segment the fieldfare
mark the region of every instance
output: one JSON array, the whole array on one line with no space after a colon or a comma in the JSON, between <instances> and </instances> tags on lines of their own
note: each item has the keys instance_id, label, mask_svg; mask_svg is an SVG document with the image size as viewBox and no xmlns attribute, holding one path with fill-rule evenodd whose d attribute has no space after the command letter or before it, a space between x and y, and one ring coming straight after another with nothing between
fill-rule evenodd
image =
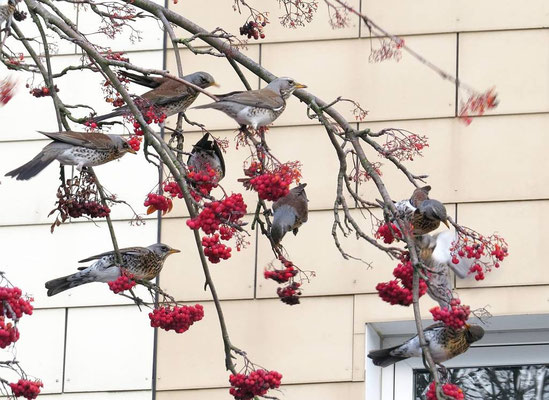
<instances>
[{"instance_id":1,"label":"fieldfare","mask_svg":"<svg viewBox=\"0 0 549 400\"><path fill-rule=\"evenodd\" d=\"M467 351L471 344L481 339L484 335L484 330L481 326L472 324L464 327L458 331L446 326L442 323L436 323L424 329L425 338L429 345L429 349L434 360L437 364L446 361ZM368 357L373 360L374 365L382 367L388 366L405 359L412 357L422 357L422 351L417 334L402 344L393 347L369 352Z\"/></svg>"},{"instance_id":2,"label":"fieldfare","mask_svg":"<svg viewBox=\"0 0 549 400\"><path fill-rule=\"evenodd\" d=\"M286 107L286 101L296 89L305 88L308 86L295 82L292 78L282 77L274 80L268 84L265 88L258 90L232 92L224 95L218 95L219 101L195 107L193 108L200 109L212 108L222 111L235 120L241 125L249 125L256 129L270 124L279 117Z\"/></svg>"},{"instance_id":3,"label":"fieldfare","mask_svg":"<svg viewBox=\"0 0 549 400\"><path fill-rule=\"evenodd\" d=\"M431 186L425 186L420 188L415 189L410 199L400 201L394 204L399 214L399 218L411 223L413 227L413 235L417 236L425 234L437 229L442 221L448 228L447 213L443 204L437 200L431 199L428 196Z\"/></svg>"},{"instance_id":4,"label":"fieldfare","mask_svg":"<svg viewBox=\"0 0 549 400\"><path fill-rule=\"evenodd\" d=\"M147 280L154 279L162 270L165 259L171 254L181 252L178 250L174 249L167 245L161 243L157 243L146 247L132 247L120 249L120 253L122 258L122 264L120 268L116 265L114 252L110 251L81 260L78 262L87 262L93 260L99 260L90 266L86 267L78 267L79 271L73 274L48 281L45 286L48 290L47 295L52 296L68 289L88 283L95 282L108 282L116 280L124 272L134 275L134 279Z\"/></svg>"},{"instance_id":5,"label":"fieldfare","mask_svg":"<svg viewBox=\"0 0 549 400\"><path fill-rule=\"evenodd\" d=\"M277 200L273 205L273 220L271 230L271 237L276 245L280 243L285 234L289 231L293 231L294 235L296 235L300 226L308 220L308 200L305 190L306 182L291 189L287 195Z\"/></svg>"},{"instance_id":6,"label":"fieldfare","mask_svg":"<svg viewBox=\"0 0 549 400\"><path fill-rule=\"evenodd\" d=\"M215 140L208 140L209 134L207 132L193 147L191 154L189 157L187 162L188 166L193 168L193 171L207 173L209 167L215 171L216 175L213 183L217 183L223 179L226 170L222 151Z\"/></svg>"},{"instance_id":7,"label":"fieldfare","mask_svg":"<svg viewBox=\"0 0 549 400\"><path fill-rule=\"evenodd\" d=\"M54 140L44 147L31 161L7 173L4 175L14 177L18 180L27 180L38 174L54 160L58 160L61 164L68 165L75 165L79 171L85 167L91 167L103 164L121 157L128 153L136 153L126 141L121 136L98 133L86 133L70 131L62 132L39 132Z\"/></svg>"},{"instance_id":8,"label":"fieldfare","mask_svg":"<svg viewBox=\"0 0 549 400\"><path fill-rule=\"evenodd\" d=\"M138 97L142 100L137 105L143 108L154 107L156 112L170 116L184 111L195 101L199 94L199 92L181 82L168 78L162 77L163 78L142 76L126 72L121 73L131 81L144 86L150 87L153 89ZM203 89L213 86L218 86L215 82L214 78L208 73L200 71L184 76L183 79ZM98 122L118 116L129 114L129 110L127 106L123 106L110 113L92 118L93 122Z\"/></svg>"},{"instance_id":9,"label":"fieldfare","mask_svg":"<svg viewBox=\"0 0 549 400\"><path fill-rule=\"evenodd\" d=\"M419 255L420 259L430 272L430 276L428 282L428 294L443 307L448 307L452 297L451 289L450 270L454 271L459 278L465 278L469 273L470 268L476 260L472 259L458 257L459 262L455 265L452 261L451 249L452 243L457 240L457 236L455 232L451 230L447 230L435 235L430 235L426 234L416 238L416 243L419 250Z\"/></svg>"},{"instance_id":10,"label":"fieldfare","mask_svg":"<svg viewBox=\"0 0 549 400\"><path fill-rule=\"evenodd\" d=\"M11 18L13 15L16 9L16 1L14 0L8 0L7 4L1 5L0 8L0 27L6 20L7 22L7 27L9 27L11 22Z\"/></svg>"}]
</instances>

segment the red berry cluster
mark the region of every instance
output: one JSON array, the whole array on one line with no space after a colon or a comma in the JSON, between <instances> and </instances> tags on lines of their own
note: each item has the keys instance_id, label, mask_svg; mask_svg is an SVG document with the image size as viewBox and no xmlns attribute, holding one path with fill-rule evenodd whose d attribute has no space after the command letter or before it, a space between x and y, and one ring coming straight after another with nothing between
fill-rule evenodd
<instances>
[{"instance_id":1,"label":"red berry cluster","mask_svg":"<svg viewBox=\"0 0 549 400\"><path fill-rule=\"evenodd\" d=\"M271 171L265 171L260 162L252 162L249 168L243 171L250 178L241 180L246 188L255 190L258 194L260 198L264 200L275 201L288 194L290 185L294 179L297 183L301 175L299 162L289 162L278 166Z\"/></svg>"},{"instance_id":2,"label":"red berry cluster","mask_svg":"<svg viewBox=\"0 0 549 400\"><path fill-rule=\"evenodd\" d=\"M125 62L129 62L129 58L122 56L126 53L122 52L116 52L109 49L105 53L101 54L107 59L112 60Z\"/></svg>"},{"instance_id":3,"label":"red berry cluster","mask_svg":"<svg viewBox=\"0 0 549 400\"><path fill-rule=\"evenodd\" d=\"M101 218L105 217L110 214L110 208L96 201L74 200L66 204L67 211L69 216L73 218L78 218L83 215L87 215L91 218Z\"/></svg>"},{"instance_id":4,"label":"red berry cluster","mask_svg":"<svg viewBox=\"0 0 549 400\"><path fill-rule=\"evenodd\" d=\"M27 16L27 13L24 11L15 10L13 14L13 18L17 21L20 21L18 22L25 20Z\"/></svg>"},{"instance_id":5,"label":"red berry cluster","mask_svg":"<svg viewBox=\"0 0 549 400\"><path fill-rule=\"evenodd\" d=\"M40 88L34 88L29 91L29 93L35 97L39 98L42 97L49 96L51 95L50 90L48 87L42 87ZM59 90L55 84L53 89L57 92L59 92ZM26 87L29 87L28 83Z\"/></svg>"},{"instance_id":6,"label":"red berry cluster","mask_svg":"<svg viewBox=\"0 0 549 400\"><path fill-rule=\"evenodd\" d=\"M1 81L0 82L0 105L4 105L8 103L12 98L14 94L14 91L16 84L15 82L8 78L5 79Z\"/></svg>"},{"instance_id":7,"label":"red berry cluster","mask_svg":"<svg viewBox=\"0 0 549 400\"><path fill-rule=\"evenodd\" d=\"M165 181L163 187L163 191L169 193L169 195L173 198L177 197L178 198L183 198L183 193L177 182L173 181Z\"/></svg>"},{"instance_id":8,"label":"red berry cluster","mask_svg":"<svg viewBox=\"0 0 549 400\"><path fill-rule=\"evenodd\" d=\"M265 279L271 279L279 283L286 283L292 278L297 275L298 271L292 262L282 257L279 257L285 268L283 269L265 270L264 275Z\"/></svg>"},{"instance_id":9,"label":"red berry cluster","mask_svg":"<svg viewBox=\"0 0 549 400\"><path fill-rule=\"evenodd\" d=\"M375 235L376 238L383 238L384 243L389 244L393 243L395 236L401 239L402 235L398 228L395 224L391 223L391 228L385 223L380 225Z\"/></svg>"},{"instance_id":10,"label":"red berry cluster","mask_svg":"<svg viewBox=\"0 0 549 400\"><path fill-rule=\"evenodd\" d=\"M167 117L165 113L158 114L154 108L155 107L149 107L149 109L144 112L145 121L149 124L154 123L160 124L164 122Z\"/></svg>"},{"instance_id":11,"label":"red berry cluster","mask_svg":"<svg viewBox=\"0 0 549 400\"><path fill-rule=\"evenodd\" d=\"M453 244L451 251L453 264L459 264L461 258L476 260L469 270L470 274L474 274L477 281L485 279L485 272L490 271L492 267L499 268L500 264L508 255L507 245L504 239L496 235L486 237L476 234L468 228L463 228L468 234L468 236L460 236L458 242ZM488 261L485 260L488 256Z\"/></svg>"},{"instance_id":12,"label":"red berry cluster","mask_svg":"<svg viewBox=\"0 0 549 400\"><path fill-rule=\"evenodd\" d=\"M267 23L266 21L261 22L261 23L253 21L249 21L239 28L239 32L240 30L240 35L247 36L249 40L252 37L256 40L260 38L263 39L265 38L265 34L263 33L263 29Z\"/></svg>"},{"instance_id":13,"label":"red berry cluster","mask_svg":"<svg viewBox=\"0 0 549 400\"><path fill-rule=\"evenodd\" d=\"M33 307L30 303L34 300L32 298L28 299L23 298L21 289L14 287L0 287L0 300L3 306L0 309L0 316L5 316L16 321L24 315L22 314L32 315Z\"/></svg>"},{"instance_id":14,"label":"red berry cluster","mask_svg":"<svg viewBox=\"0 0 549 400\"><path fill-rule=\"evenodd\" d=\"M12 390L14 397L23 397L29 400L36 399L40 392L40 388L43 387L43 383L40 381L31 381L23 379L19 379L18 383L10 383L9 385Z\"/></svg>"},{"instance_id":15,"label":"red berry cluster","mask_svg":"<svg viewBox=\"0 0 549 400\"><path fill-rule=\"evenodd\" d=\"M152 327L159 327L167 331L173 330L177 333L182 333L188 330L193 323L201 320L204 316L203 305L197 304L194 306L176 306L172 308L168 307L168 306L155 309L149 315Z\"/></svg>"},{"instance_id":16,"label":"red berry cluster","mask_svg":"<svg viewBox=\"0 0 549 400\"><path fill-rule=\"evenodd\" d=\"M187 176L194 188L198 190L198 194L195 199L195 200L199 201L201 199L201 195L209 195L211 191L214 187L217 187L217 183L219 179L217 172L207 163L205 171L194 171L193 167L189 165L189 172Z\"/></svg>"},{"instance_id":17,"label":"red berry cluster","mask_svg":"<svg viewBox=\"0 0 549 400\"><path fill-rule=\"evenodd\" d=\"M302 294L300 290L301 283L293 282L288 285L284 287L277 288L277 294L282 302L289 305L295 305L300 303L299 296Z\"/></svg>"},{"instance_id":18,"label":"red berry cluster","mask_svg":"<svg viewBox=\"0 0 549 400\"><path fill-rule=\"evenodd\" d=\"M279 388L281 383L282 375L276 371L267 371L263 369L252 371L249 375L242 374L230 375L229 380L231 387L229 391L232 396L237 400L248 400L252 399L256 396L262 396L266 394L268 390Z\"/></svg>"},{"instance_id":19,"label":"red berry cluster","mask_svg":"<svg viewBox=\"0 0 549 400\"><path fill-rule=\"evenodd\" d=\"M144 206L148 207L147 214L151 214L156 211L162 211L164 215L172 210L173 206L172 200L162 195L157 194L153 193L149 193L144 203Z\"/></svg>"},{"instance_id":20,"label":"red berry cluster","mask_svg":"<svg viewBox=\"0 0 549 400\"><path fill-rule=\"evenodd\" d=\"M386 282L381 282L376 285L376 289L380 297L385 301L393 305L397 304L405 306L409 306L413 301L412 286L413 288L413 267L410 261L406 261L401 263L393 270L393 274L396 279ZM423 296L427 290L427 285L425 281L420 278L419 283L419 297Z\"/></svg>"},{"instance_id":21,"label":"red berry cluster","mask_svg":"<svg viewBox=\"0 0 549 400\"><path fill-rule=\"evenodd\" d=\"M129 137L128 143L133 150L135 151L139 151L142 139L143 138L136 135L133 135Z\"/></svg>"},{"instance_id":22,"label":"red berry cluster","mask_svg":"<svg viewBox=\"0 0 549 400\"><path fill-rule=\"evenodd\" d=\"M208 260L212 263L219 263L221 259L229 259L231 256L231 248L219 242L219 234L215 234L212 236L206 236L202 238L202 245L204 249L204 255L208 257Z\"/></svg>"},{"instance_id":23,"label":"red berry cluster","mask_svg":"<svg viewBox=\"0 0 549 400\"><path fill-rule=\"evenodd\" d=\"M442 390L445 395L455 399L456 400L464 400L465 398L464 394L461 388L455 385L450 383L442 384ZM429 387L429 389L426 395L426 400L437 400L438 398L436 392L436 387L435 382L432 382Z\"/></svg>"},{"instance_id":24,"label":"red berry cluster","mask_svg":"<svg viewBox=\"0 0 549 400\"><path fill-rule=\"evenodd\" d=\"M98 128L98 124L95 122L91 120L84 122L84 125L92 130L92 131Z\"/></svg>"},{"instance_id":25,"label":"red berry cluster","mask_svg":"<svg viewBox=\"0 0 549 400\"><path fill-rule=\"evenodd\" d=\"M204 208L199 215L195 218L187 221L187 225L192 229L196 230L201 228L206 234L211 234L217 231L222 223L230 223L239 224L241 219L246 213L247 207L243 200L242 195L238 193L230 196L221 201L210 202L204 204Z\"/></svg>"},{"instance_id":26,"label":"red berry cluster","mask_svg":"<svg viewBox=\"0 0 549 400\"><path fill-rule=\"evenodd\" d=\"M20 335L18 330L11 322L5 323L5 317L1 315L0 320L0 348L4 349L5 348L18 340Z\"/></svg>"},{"instance_id":27,"label":"red berry cluster","mask_svg":"<svg viewBox=\"0 0 549 400\"><path fill-rule=\"evenodd\" d=\"M434 321L441 321L447 326L456 330L463 328L470 315L470 307L465 305L461 305L460 299L454 298L450 301L450 310L446 306L441 309L438 305L430 310L430 311L433 316Z\"/></svg>"},{"instance_id":28,"label":"red berry cluster","mask_svg":"<svg viewBox=\"0 0 549 400\"><path fill-rule=\"evenodd\" d=\"M476 115L483 115L486 110L494 108L498 105L497 94L495 92L495 88L492 88L487 91L481 94L473 94L468 98L466 102L461 102L460 108L459 117L467 126L472 122L471 114Z\"/></svg>"},{"instance_id":29,"label":"red berry cluster","mask_svg":"<svg viewBox=\"0 0 549 400\"><path fill-rule=\"evenodd\" d=\"M133 280L134 276L133 274L123 274L114 281L108 282L109 289L116 294L130 289L136 286L136 282Z\"/></svg>"}]
</instances>

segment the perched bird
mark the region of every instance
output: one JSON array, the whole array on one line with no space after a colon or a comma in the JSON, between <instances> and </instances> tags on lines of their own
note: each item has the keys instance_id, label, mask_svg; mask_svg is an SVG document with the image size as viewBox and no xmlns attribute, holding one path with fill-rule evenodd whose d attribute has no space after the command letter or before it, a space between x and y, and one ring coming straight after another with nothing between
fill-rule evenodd
<instances>
[{"instance_id":1,"label":"perched bird","mask_svg":"<svg viewBox=\"0 0 549 400\"><path fill-rule=\"evenodd\" d=\"M128 153L136 153L128 143L121 136L98 133L86 133L70 131L65 131L61 132L39 132L54 140L44 147L31 161L7 173L4 175L14 177L18 180L27 180L35 176L54 160L58 160L61 164L68 165L75 165L79 171L85 167L91 167L103 164L121 157Z\"/></svg>"},{"instance_id":2,"label":"perched bird","mask_svg":"<svg viewBox=\"0 0 549 400\"><path fill-rule=\"evenodd\" d=\"M135 279L150 280L156 277L162 269L165 259L171 254L181 252L178 250L174 249L167 245L161 243L157 243L146 247L132 247L120 249L120 253L122 258L122 267L117 267L115 260L115 255L114 251L107 252L84 259L78 262L87 262L93 260L99 260L90 266L77 268L80 270L74 274L47 281L45 286L48 290L47 295L52 296L71 288L93 282L109 282L115 280L122 275L122 270L134 275Z\"/></svg>"},{"instance_id":3,"label":"perched bird","mask_svg":"<svg viewBox=\"0 0 549 400\"><path fill-rule=\"evenodd\" d=\"M280 243L285 234L289 231L293 231L294 235L296 235L300 226L308 220L308 200L305 190L306 182L291 189L287 195L277 200L273 205L273 220L271 230L271 237L276 245Z\"/></svg>"},{"instance_id":4,"label":"perched bird","mask_svg":"<svg viewBox=\"0 0 549 400\"><path fill-rule=\"evenodd\" d=\"M216 172L216 178L214 183L218 183L225 175L225 165L222 152L215 140L208 140L209 133L206 133L193 147L191 154L188 159L187 163L189 167L192 167L194 171L207 172L207 168L208 166Z\"/></svg>"},{"instance_id":5,"label":"perched bird","mask_svg":"<svg viewBox=\"0 0 549 400\"><path fill-rule=\"evenodd\" d=\"M424 329L425 338L429 345L429 349L433 358L436 363L441 363L466 352L471 344L481 339L484 335L484 330L481 326L472 324L466 325L463 329L457 330L448 327L441 323L436 323ZM402 344L389 348L369 352L368 356L376 366L385 367L405 359L412 357L422 357L422 351L417 334Z\"/></svg>"},{"instance_id":6,"label":"perched bird","mask_svg":"<svg viewBox=\"0 0 549 400\"><path fill-rule=\"evenodd\" d=\"M158 113L163 113L169 116L185 111L198 97L199 92L181 82L165 77L154 77L142 76L126 72L121 73L135 83L152 88L151 90L138 97L143 100L143 106L148 107L153 106ZM184 76L183 79L203 89L213 86L218 86L212 76L206 72L200 71ZM123 115L128 114L129 110L127 106L122 106L110 113L92 118L92 121L97 122Z\"/></svg>"},{"instance_id":7,"label":"perched bird","mask_svg":"<svg viewBox=\"0 0 549 400\"><path fill-rule=\"evenodd\" d=\"M6 20L7 22L7 27L9 27L11 23L11 18L13 15L16 9L16 1L14 0L8 0L7 4L1 5L0 8L0 27Z\"/></svg>"},{"instance_id":8,"label":"perched bird","mask_svg":"<svg viewBox=\"0 0 549 400\"><path fill-rule=\"evenodd\" d=\"M459 261L456 265L452 261L451 248L453 242L457 240L456 231L448 230L434 235L424 235L416 238L416 243L419 250L419 257L429 270L430 274L428 282L428 294L443 307L448 307L452 297L451 289L450 270L454 271L457 276L462 279L468 276L470 267L475 263L476 259L472 259L456 257Z\"/></svg>"},{"instance_id":9,"label":"perched bird","mask_svg":"<svg viewBox=\"0 0 549 400\"><path fill-rule=\"evenodd\" d=\"M395 204L397 210L400 218L411 223L413 227L413 232L414 236L422 235L430 232L438 228L442 221L448 228L447 213L443 204L437 200L431 199L428 196L431 186L425 186L420 188L415 189L410 199L400 201Z\"/></svg>"},{"instance_id":10,"label":"perched bird","mask_svg":"<svg viewBox=\"0 0 549 400\"><path fill-rule=\"evenodd\" d=\"M237 121L241 125L251 125L254 129L268 125L278 118L284 110L286 106L286 101L296 89L305 88L308 86L295 82L292 78L282 77L271 81L264 89L247 91L233 92L223 95L219 95L220 100L216 102L195 107L193 108L200 109L213 108L221 111Z\"/></svg>"}]
</instances>

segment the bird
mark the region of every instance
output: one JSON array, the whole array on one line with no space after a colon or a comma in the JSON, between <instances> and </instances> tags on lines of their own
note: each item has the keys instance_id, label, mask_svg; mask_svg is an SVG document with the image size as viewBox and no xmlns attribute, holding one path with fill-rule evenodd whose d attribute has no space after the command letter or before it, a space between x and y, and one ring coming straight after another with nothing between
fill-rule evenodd
<instances>
[{"instance_id":1,"label":"bird","mask_svg":"<svg viewBox=\"0 0 549 400\"><path fill-rule=\"evenodd\" d=\"M281 115L286 106L286 101L296 89L306 88L307 86L296 82L293 78L281 77L273 80L264 89L245 91L239 91L217 96L219 101L195 107L193 109L202 109L213 108L221 111L237 121L242 126L251 126L255 129L269 125Z\"/></svg>"},{"instance_id":2,"label":"bird","mask_svg":"<svg viewBox=\"0 0 549 400\"><path fill-rule=\"evenodd\" d=\"M11 18L13 15L16 9L16 1L14 0L8 0L7 4L1 5L0 8L0 26L6 21L7 21L6 28L10 27L11 22Z\"/></svg>"},{"instance_id":3,"label":"bird","mask_svg":"<svg viewBox=\"0 0 549 400\"><path fill-rule=\"evenodd\" d=\"M400 218L412 224L413 230L413 235L417 236L425 234L437 229L442 221L449 229L447 212L444 206L440 201L432 199L428 196L431 186L426 186L415 189L410 199L403 200L396 203L395 206Z\"/></svg>"},{"instance_id":4,"label":"bird","mask_svg":"<svg viewBox=\"0 0 549 400\"><path fill-rule=\"evenodd\" d=\"M416 244L419 250L419 255L420 259L427 268L430 275L428 281L428 289L427 293L442 307L450 307L450 302L452 298L450 274L451 269L459 278L464 279L469 275L470 267L475 263L476 259L472 259L457 257L458 263L456 264L451 261L453 257L451 253L452 243L457 241L457 236L455 231L447 230L434 235L427 234L420 236L415 239Z\"/></svg>"},{"instance_id":5,"label":"bird","mask_svg":"<svg viewBox=\"0 0 549 400\"><path fill-rule=\"evenodd\" d=\"M121 157L128 153L136 154L136 152L128 143L125 139L117 135L108 135L100 133L88 133L69 131L63 131L59 132L38 132L54 140L43 148L32 160L21 166L5 174L5 176L10 176L20 180L28 180L35 176L51 163L54 160L58 160L61 164L68 165L75 165L80 172L84 167L91 167L103 164Z\"/></svg>"},{"instance_id":6,"label":"bird","mask_svg":"<svg viewBox=\"0 0 549 400\"><path fill-rule=\"evenodd\" d=\"M195 101L199 94L199 92L181 82L165 77L152 77L121 71L121 73L131 81L140 85L152 88L153 89L139 96L142 100L143 106L138 101L138 106L145 107L155 107L156 112L165 114L168 117L184 111ZM184 76L183 79L203 89L213 86L219 86L215 81L212 75L206 72L200 71ZM115 117L125 115L130 113L128 106L122 106L110 113L93 117L91 122L100 122Z\"/></svg>"},{"instance_id":7,"label":"bird","mask_svg":"<svg viewBox=\"0 0 549 400\"><path fill-rule=\"evenodd\" d=\"M434 362L438 364L457 356L467 351L471 344L481 339L484 335L484 330L481 326L473 324L467 324L462 329L456 330L446 326L442 323L436 323L424 329L425 338L428 343L430 352ZM368 356L376 366L386 367L402 360L412 357L418 357L422 356L422 349L421 349L418 336L416 335L405 342L399 345L389 348L377 350L369 352Z\"/></svg>"},{"instance_id":8,"label":"bird","mask_svg":"<svg viewBox=\"0 0 549 400\"><path fill-rule=\"evenodd\" d=\"M291 189L287 195L277 200L273 205L273 220L270 233L273 241L277 246L288 231L292 231L296 235L300 226L308 220L308 199L305 191L306 183L303 183Z\"/></svg>"},{"instance_id":9,"label":"bird","mask_svg":"<svg viewBox=\"0 0 549 400\"><path fill-rule=\"evenodd\" d=\"M52 296L72 288L85 284L93 282L110 282L115 280L125 272L133 275L135 279L144 280L150 280L155 278L161 271L165 260L169 255L180 252L180 250L174 249L167 245L162 243L158 243L145 247L134 247L124 248L119 250L122 260L122 266L116 266L115 251L110 251L93 256L87 258L79 261L81 263L96 260L96 262L87 267L79 267L76 273L51 280L45 283L45 286L48 290L47 295Z\"/></svg>"},{"instance_id":10,"label":"bird","mask_svg":"<svg viewBox=\"0 0 549 400\"><path fill-rule=\"evenodd\" d=\"M193 171L202 172L208 172L208 166L214 170L216 174L212 183L217 183L222 180L225 175L226 170L222 152L219 146L215 140L209 140L209 133L206 133L193 147L191 154L188 158L187 165L193 168Z\"/></svg>"}]
</instances>

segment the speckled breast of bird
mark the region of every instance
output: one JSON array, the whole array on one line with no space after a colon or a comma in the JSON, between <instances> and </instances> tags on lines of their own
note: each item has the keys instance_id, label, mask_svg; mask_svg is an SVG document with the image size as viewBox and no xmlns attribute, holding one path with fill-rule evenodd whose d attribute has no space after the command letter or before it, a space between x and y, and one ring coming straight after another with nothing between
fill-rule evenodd
<instances>
[{"instance_id":1,"label":"speckled breast of bird","mask_svg":"<svg viewBox=\"0 0 549 400\"><path fill-rule=\"evenodd\" d=\"M449 353L449 358L454 357L463 353L468 349L470 345L466 339L465 330L458 330L458 331L451 329L445 329L446 339L446 347Z\"/></svg>"},{"instance_id":2,"label":"speckled breast of bird","mask_svg":"<svg viewBox=\"0 0 549 400\"><path fill-rule=\"evenodd\" d=\"M188 95L179 100L168 103L161 107L162 112L166 114L167 116L171 116L176 114L180 112L184 112L196 99L198 95L198 92L192 95Z\"/></svg>"},{"instance_id":3,"label":"speckled breast of bird","mask_svg":"<svg viewBox=\"0 0 549 400\"><path fill-rule=\"evenodd\" d=\"M151 251L150 253L138 256L140 257L126 255L122 258L124 263L123 268L128 272L134 275L136 279L150 280L155 278L160 272L163 266L163 260Z\"/></svg>"}]
</instances>

